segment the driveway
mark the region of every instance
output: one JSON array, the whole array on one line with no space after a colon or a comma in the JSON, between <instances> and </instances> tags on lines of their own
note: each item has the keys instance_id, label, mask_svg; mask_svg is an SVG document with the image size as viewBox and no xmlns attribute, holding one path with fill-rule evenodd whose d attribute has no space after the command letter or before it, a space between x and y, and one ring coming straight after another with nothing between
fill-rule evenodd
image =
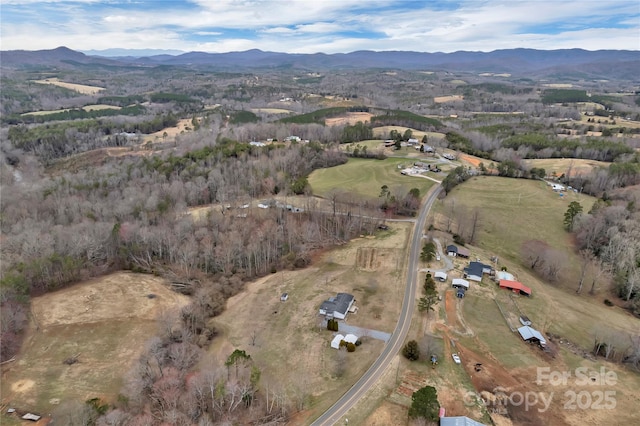
<instances>
[{"instance_id":1,"label":"driveway","mask_svg":"<svg viewBox=\"0 0 640 426\"><path fill-rule=\"evenodd\" d=\"M429 269L431 268L420 269L421 272L444 272L446 273L454 268L453 261L443 252L443 248L438 238L433 238L433 240L436 245L437 249L437 253L439 254L441 261L443 261L446 266L442 269Z\"/></svg>"},{"instance_id":2,"label":"driveway","mask_svg":"<svg viewBox=\"0 0 640 426\"><path fill-rule=\"evenodd\" d=\"M360 337L364 336L368 336L375 339L387 342L392 334L376 330L369 329L348 324L344 322L339 322L339 333L350 333Z\"/></svg>"}]
</instances>

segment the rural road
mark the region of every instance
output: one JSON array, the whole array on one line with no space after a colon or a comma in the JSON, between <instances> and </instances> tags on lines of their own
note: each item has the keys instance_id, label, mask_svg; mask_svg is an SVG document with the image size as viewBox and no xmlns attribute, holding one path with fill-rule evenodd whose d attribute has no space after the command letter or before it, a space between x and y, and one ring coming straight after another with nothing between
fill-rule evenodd
<instances>
[{"instance_id":1,"label":"rural road","mask_svg":"<svg viewBox=\"0 0 640 426\"><path fill-rule=\"evenodd\" d=\"M336 424L380 378L392 360L399 352L407 336L411 323L411 318L414 311L417 283L417 269L421 247L423 231L428 213L436 198L442 189L438 184L428 193L417 220L413 231L407 270L407 279L404 299L399 319L395 329L379 357L365 373L338 401L312 423L312 426L328 426Z\"/></svg>"}]
</instances>

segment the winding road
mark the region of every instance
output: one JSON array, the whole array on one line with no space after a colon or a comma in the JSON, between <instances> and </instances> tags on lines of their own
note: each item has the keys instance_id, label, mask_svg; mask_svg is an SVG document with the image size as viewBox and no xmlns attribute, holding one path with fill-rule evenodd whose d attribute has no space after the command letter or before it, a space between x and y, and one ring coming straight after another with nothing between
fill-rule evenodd
<instances>
[{"instance_id":1,"label":"winding road","mask_svg":"<svg viewBox=\"0 0 640 426\"><path fill-rule=\"evenodd\" d=\"M338 401L312 423L313 426L330 426L339 421L380 378L389 365L393 358L397 355L405 340L411 324L411 319L415 306L419 256L421 249L422 236L428 213L435 200L442 189L440 185L436 185L428 193L412 232L412 239L407 270L407 279L404 300L399 319L395 329L379 357L365 373Z\"/></svg>"}]
</instances>

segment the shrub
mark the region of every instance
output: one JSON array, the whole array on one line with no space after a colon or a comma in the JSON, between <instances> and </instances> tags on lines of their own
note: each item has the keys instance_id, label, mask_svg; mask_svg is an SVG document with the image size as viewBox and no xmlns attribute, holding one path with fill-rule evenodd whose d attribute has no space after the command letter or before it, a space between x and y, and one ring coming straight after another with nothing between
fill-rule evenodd
<instances>
[{"instance_id":1,"label":"shrub","mask_svg":"<svg viewBox=\"0 0 640 426\"><path fill-rule=\"evenodd\" d=\"M354 343L348 342L346 344L347 351L350 352L354 352L356 349L356 345Z\"/></svg>"},{"instance_id":2,"label":"shrub","mask_svg":"<svg viewBox=\"0 0 640 426\"><path fill-rule=\"evenodd\" d=\"M614 305L613 302L612 303L609 299L605 299L604 302L605 305L608 306L612 306Z\"/></svg>"}]
</instances>

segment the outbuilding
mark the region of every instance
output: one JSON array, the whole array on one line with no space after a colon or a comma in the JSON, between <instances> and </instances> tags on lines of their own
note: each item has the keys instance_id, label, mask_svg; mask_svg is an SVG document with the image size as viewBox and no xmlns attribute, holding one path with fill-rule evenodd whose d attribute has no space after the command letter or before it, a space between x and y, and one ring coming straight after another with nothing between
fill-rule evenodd
<instances>
[{"instance_id":1,"label":"outbuilding","mask_svg":"<svg viewBox=\"0 0 640 426\"><path fill-rule=\"evenodd\" d=\"M500 280L499 283L500 288L504 288L523 295L530 296L532 292L530 288L517 281L504 280Z\"/></svg>"},{"instance_id":2,"label":"outbuilding","mask_svg":"<svg viewBox=\"0 0 640 426\"><path fill-rule=\"evenodd\" d=\"M469 281L459 278L454 278L452 281L452 287L457 288L465 288L465 290L468 290L470 285Z\"/></svg>"},{"instance_id":3,"label":"outbuilding","mask_svg":"<svg viewBox=\"0 0 640 426\"><path fill-rule=\"evenodd\" d=\"M544 347L546 344L546 340L540 332L533 328L529 326L524 326L517 329L521 336L522 339L530 343L536 343Z\"/></svg>"},{"instance_id":4,"label":"outbuilding","mask_svg":"<svg viewBox=\"0 0 640 426\"><path fill-rule=\"evenodd\" d=\"M435 279L440 280L438 281L444 282L447 280L448 276L446 272L441 271L437 271L434 275Z\"/></svg>"}]
</instances>

